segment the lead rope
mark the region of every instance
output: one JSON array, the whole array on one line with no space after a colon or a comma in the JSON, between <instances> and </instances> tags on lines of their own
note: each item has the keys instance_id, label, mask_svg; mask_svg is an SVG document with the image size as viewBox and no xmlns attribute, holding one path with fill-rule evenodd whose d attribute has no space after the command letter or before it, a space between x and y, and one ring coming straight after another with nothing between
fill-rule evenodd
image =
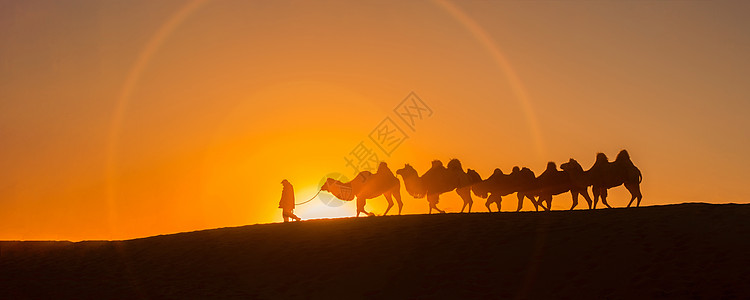
<instances>
[{"instance_id":1,"label":"lead rope","mask_svg":"<svg viewBox=\"0 0 750 300\"><path fill-rule=\"evenodd\" d=\"M300 205L305 204L315 199L320 192L322 191L322 186L321 189L311 198L310 199L300 203L295 203L295 205Z\"/></svg>"}]
</instances>

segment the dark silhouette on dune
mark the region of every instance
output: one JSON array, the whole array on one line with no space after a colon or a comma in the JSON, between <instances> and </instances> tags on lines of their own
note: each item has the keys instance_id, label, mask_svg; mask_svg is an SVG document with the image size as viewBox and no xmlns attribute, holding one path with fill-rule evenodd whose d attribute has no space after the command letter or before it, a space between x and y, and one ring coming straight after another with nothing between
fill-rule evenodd
<instances>
[{"instance_id":1,"label":"dark silhouette on dune","mask_svg":"<svg viewBox=\"0 0 750 300\"><path fill-rule=\"evenodd\" d=\"M288 222L290 218L296 221L300 221L301 219L293 213L295 206L295 199L293 187L288 180L284 179L281 183L283 187L282 190L282 195L279 204L279 208L282 208L282 215L284 222Z\"/></svg>"},{"instance_id":2,"label":"dark silhouette on dune","mask_svg":"<svg viewBox=\"0 0 750 300\"><path fill-rule=\"evenodd\" d=\"M458 185L459 178L449 172L440 160L434 160L430 169L421 176L427 188L427 200L430 205L429 213L431 213L433 208L441 213L445 213L445 211L439 209L437 206L440 194L449 192L455 189Z\"/></svg>"},{"instance_id":3,"label":"dark silhouette on dune","mask_svg":"<svg viewBox=\"0 0 750 300\"><path fill-rule=\"evenodd\" d=\"M501 206L502 196L504 196L513 193L509 183L509 175L504 174L500 168L496 168L493 173L486 179L479 182L472 187L472 190L476 196L486 199L485 205L490 213L492 211L490 205L495 202L498 212L501 211Z\"/></svg>"},{"instance_id":4,"label":"dark silhouette on dune","mask_svg":"<svg viewBox=\"0 0 750 300\"><path fill-rule=\"evenodd\" d=\"M538 202L546 202L545 210L549 211L551 208L552 196L564 193L570 191L572 186L570 177L565 172L558 170L556 164L553 162L548 162L546 170L537 177L537 189L536 193L538 196Z\"/></svg>"},{"instance_id":5,"label":"dark silhouette on dune","mask_svg":"<svg viewBox=\"0 0 750 300\"><path fill-rule=\"evenodd\" d=\"M750 204L704 204L694 203L623 209L534 213L409 215L384 218L346 218L308 221L297 224L263 224L189 232L118 241L0 241L0 299L386 299L750 299L749 217Z\"/></svg>"},{"instance_id":6,"label":"dark silhouette on dune","mask_svg":"<svg viewBox=\"0 0 750 300\"><path fill-rule=\"evenodd\" d=\"M571 208L572 211L578 204L578 196L582 195L588 204L588 208L592 210L592 200L587 191L588 187L592 185L591 175L589 171L584 171L581 165L574 159L570 158L568 162L561 164L560 168L569 176L571 187L570 185L570 190L573 202Z\"/></svg>"},{"instance_id":7,"label":"dark silhouette on dune","mask_svg":"<svg viewBox=\"0 0 750 300\"><path fill-rule=\"evenodd\" d=\"M432 162L432 167L423 175L419 176L414 168L407 164L404 168L397 170L397 174L401 175L404 179L407 190L410 194L416 198L426 197L429 205L429 214L434 209L441 213L446 213L437 207L439 200L439 194L451 191L458 185L457 180L448 174L448 170L444 167L441 161L436 160ZM416 190L409 190L409 187L416 188Z\"/></svg>"},{"instance_id":8,"label":"dark silhouette on dune","mask_svg":"<svg viewBox=\"0 0 750 300\"><path fill-rule=\"evenodd\" d=\"M640 206L642 195L640 189L640 184L642 181L642 173L631 161L629 154L626 150L621 150L618 154L614 162L609 162L607 156L603 153L598 153L594 164L589 171L593 185L592 190L594 198L594 209L598 201L599 196L601 196L603 204L610 208L612 207L606 201L607 189L623 185L631 194L631 199L627 206L630 207L635 199L638 200L636 206Z\"/></svg>"},{"instance_id":9,"label":"dark silhouette on dune","mask_svg":"<svg viewBox=\"0 0 750 300\"><path fill-rule=\"evenodd\" d=\"M457 185L455 189L458 194L464 202L461 210L461 214L468 205L468 212L471 212L473 201L471 194L472 185L481 181L481 176L475 171L470 169L466 172L464 172L461 163L458 159L451 159L447 165L448 175L455 177L455 181ZM471 171L471 175L467 172Z\"/></svg>"},{"instance_id":10,"label":"dark silhouette on dune","mask_svg":"<svg viewBox=\"0 0 750 300\"><path fill-rule=\"evenodd\" d=\"M466 192L469 193L470 204L469 205L469 211L467 212L471 212L471 206L473 203L473 199L470 198L470 196L472 189L473 191L474 185L481 183L483 181L480 174L476 171L472 169L467 169L466 174L471 185L466 187L462 187L462 189L466 189ZM463 213L463 207L462 209L461 213L462 211ZM463 205L466 206L466 203Z\"/></svg>"},{"instance_id":11,"label":"dark silhouette on dune","mask_svg":"<svg viewBox=\"0 0 750 300\"><path fill-rule=\"evenodd\" d=\"M485 205L490 212L492 211L490 207L492 203L496 203L499 212L501 208L502 197L513 193L517 193L518 202L517 211L521 211L524 198L528 198L534 205L537 212L541 204L533 197L536 190L536 178L532 170L524 167L523 169L515 166L510 174L504 174L499 168L495 169L492 175L486 179L473 185L472 190L476 196L487 199Z\"/></svg>"},{"instance_id":12,"label":"dark silhouette on dune","mask_svg":"<svg viewBox=\"0 0 750 300\"><path fill-rule=\"evenodd\" d=\"M427 187L421 177L419 176L417 171L409 164L405 164L403 168L396 171L396 174L401 176L403 180L406 191L413 197L417 199L421 199L425 197L427 193Z\"/></svg>"},{"instance_id":13,"label":"dark silhouette on dune","mask_svg":"<svg viewBox=\"0 0 750 300\"><path fill-rule=\"evenodd\" d=\"M386 162L381 162L376 173L374 174L368 171L361 172L350 182L344 183L331 178L327 178L321 189L330 193L342 200L350 201L356 198L357 210L357 218L361 212L369 216L375 215L365 210L366 200L375 198L383 194L389 204L384 214L385 216L394 205L392 198L395 198L398 204L399 212L400 216L403 206L400 193L400 182L387 166Z\"/></svg>"},{"instance_id":14,"label":"dark silhouette on dune","mask_svg":"<svg viewBox=\"0 0 750 300\"><path fill-rule=\"evenodd\" d=\"M448 168L444 167L440 160L436 160L432 161L432 167L420 177L416 171L410 164L405 164L404 168L397 170L397 174L402 176L407 192L415 198L422 198L426 197L429 205L429 214L434 209L442 214L446 212L437 207L440 194L446 193L455 190L464 202L461 212L468 206L470 213L473 202L471 195L472 185L482 180L477 172L473 170L469 170L464 172L460 161L456 159L452 159L448 164Z\"/></svg>"}]
</instances>

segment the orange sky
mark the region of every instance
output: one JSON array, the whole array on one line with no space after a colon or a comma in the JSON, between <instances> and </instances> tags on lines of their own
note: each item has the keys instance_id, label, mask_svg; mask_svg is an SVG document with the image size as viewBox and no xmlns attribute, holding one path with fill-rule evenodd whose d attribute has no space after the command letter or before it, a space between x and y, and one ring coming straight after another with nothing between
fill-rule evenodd
<instances>
[{"instance_id":1,"label":"orange sky","mask_svg":"<svg viewBox=\"0 0 750 300\"><path fill-rule=\"evenodd\" d=\"M432 159L459 158L486 178L496 166L508 171L515 165L527 166L540 173L548 161L562 162L574 156L588 169L598 151L613 156L625 147L644 174L644 205L687 202L748 203L750 192L744 187L750 167L747 111L750 107L750 37L746 1L579 1L371 1L208 1L82 1L0 1L0 239L123 239L192 230L279 221L280 180L287 178L295 185L298 201L314 195L321 177L336 171L352 177L344 159L361 141L374 148L367 135L386 117L392 117L410 136L388 157L380 152L394 171L409 161L423 174ZM413 90L433 111L432 115L416 122L415 131L404 126L392 110ZM317 200L296 209L302 218L348 216L356 212L353 203L331 208ZM426 200L415 200L403 191L406 213L426 213ZM630 198L623 187L612 190L609 203L622 208ZM459 211L462 203L454 193L441 197L441 209ZM384 198L370 200L367 207L380 214L385 208ZM570 206L570 195L555 197L555 210ZM515 209L514 198L504 200L504 209ZM484 210L481 199L473 210Z\"/></svg>"}]
</instances>

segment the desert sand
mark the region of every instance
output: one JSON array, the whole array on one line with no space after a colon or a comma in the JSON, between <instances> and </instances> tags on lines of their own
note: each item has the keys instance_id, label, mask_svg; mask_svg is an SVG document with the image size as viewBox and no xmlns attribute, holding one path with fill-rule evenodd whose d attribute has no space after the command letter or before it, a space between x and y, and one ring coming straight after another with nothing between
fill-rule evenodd
<instances>
[{"instance_id":1,"label":"desert sand","mask_svg":"<svg viewBox=\"0 0 750 300\"><path fill-rule=\"evenodd\" d=\"M137 299L372 298L431 298L486 297L515 299L542 298L578 299L583 298L692 298L713 299L750 297L750 204L680 204L653 207L541 212L414 215L302 221L298 223L262 224L175 234L122 241L46 242L0 242L0 299Z\"/></svg>"}]
</instances>

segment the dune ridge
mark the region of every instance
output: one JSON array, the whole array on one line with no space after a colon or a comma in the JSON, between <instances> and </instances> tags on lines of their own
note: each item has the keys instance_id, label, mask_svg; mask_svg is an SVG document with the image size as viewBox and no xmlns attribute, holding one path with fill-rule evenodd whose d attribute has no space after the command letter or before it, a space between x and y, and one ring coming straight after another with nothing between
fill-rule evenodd
<instances>
[{"instance_id":1,"label":"dune ridge","mask_svg":"<svg viewBox=\"0 0 750 300\"><path fill-rule=\"evenodd\" d=\"M0 241L0 298L5 299L183 299L316 298L335 297L358 298L445 298L468 297L535 298L750 298L750 239L750 204L688 204L582 211L520 212L392 216L319 220L290 223L261 224L174 234L122 241L49 242Z\"/></svg>"}]
</instances>

